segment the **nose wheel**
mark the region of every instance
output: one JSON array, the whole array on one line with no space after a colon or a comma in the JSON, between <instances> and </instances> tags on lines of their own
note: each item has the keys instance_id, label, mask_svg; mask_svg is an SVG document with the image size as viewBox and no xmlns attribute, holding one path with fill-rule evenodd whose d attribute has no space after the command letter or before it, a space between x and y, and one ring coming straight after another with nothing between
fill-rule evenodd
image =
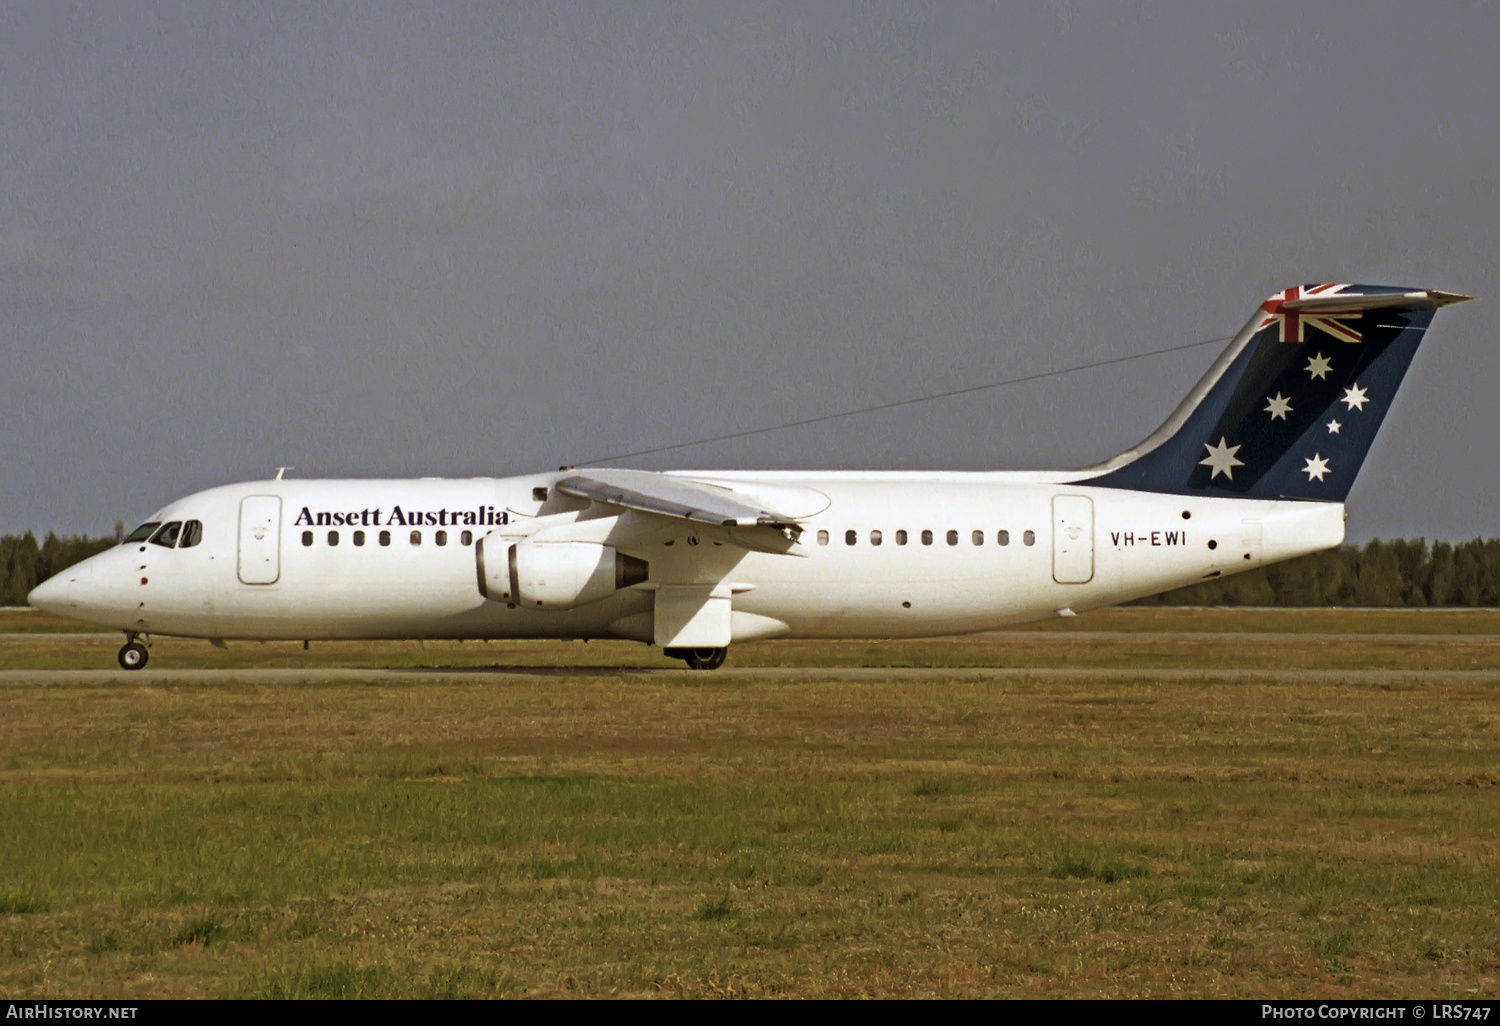
<instances>
[{"instance_id":1,"label":"nose wheel","mask_svg":"<svg viewBox=\"0 0 1500 1026\"><path fill-rule=\"evenodd\" d=\"M695 670L711 670L716 669L723 665L727 656L727 648L720 647L716 648L673 648L664 650L664 654L670 658L678 658L683 659L688 667Z\"/></svg>"},{"instance_id":2,"label":"nose wheel","mask_svg":"<svg viewBox=\"0 0 1500 1026\"><path fill-rule=\"evenodd\" d=\"M147 664L149 655L145 646L135 641L131 641L124 645L118 653L118 660L121 667L126 670L139 670Z\"/></svg>"}]
</instances>

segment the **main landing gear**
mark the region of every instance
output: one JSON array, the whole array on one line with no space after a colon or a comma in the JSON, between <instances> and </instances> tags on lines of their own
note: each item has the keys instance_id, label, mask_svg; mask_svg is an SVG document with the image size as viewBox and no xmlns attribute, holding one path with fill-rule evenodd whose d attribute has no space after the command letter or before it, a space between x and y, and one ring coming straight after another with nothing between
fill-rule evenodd
<instances>
[{"instance_id":1,"label":"main landing gear","mask_svg":"<svg viewBox=\"0 0 1500 1026\"><path fill-rule=\"evenodd\" d=\"M134 633L127 633L127 642L120 650L118 654L118 660L121 667L126 670L139 670L146 666L149 659L149 653L145 646L136 641L138 635Z\"/></svg>"},{"instance_id":2,"label":"main landing gear","mask_svg":"<svg viewBox=\"0 0 1500 1026\"><path fill-rule=\"evenodd\" d=\"M727 648L719 647L717 648L666 648L663 653L669 658L683 659L691 670L713 670L723 665L727 656Z\"/></svg>"}]
</instances>

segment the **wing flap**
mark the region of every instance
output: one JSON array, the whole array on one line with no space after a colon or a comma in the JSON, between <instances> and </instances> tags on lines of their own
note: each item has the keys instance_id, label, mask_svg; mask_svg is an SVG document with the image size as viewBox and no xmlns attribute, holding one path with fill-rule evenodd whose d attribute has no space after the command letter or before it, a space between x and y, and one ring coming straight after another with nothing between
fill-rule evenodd
<instances>
[{"instance_id":1,"label":"wing flap","mask_svg":"<svg viewBox=\"0 0 1500 1026\"><path fill-rule=\"evenodd\" d=\"M555 490L570 496L631 510L722 527L771 527L795 537L802 529L794 518L748 501L746 496L718 486L645 471L623 470L592 470L587 473L566 477L554 483Z\"/></svg>"}]
</instances>

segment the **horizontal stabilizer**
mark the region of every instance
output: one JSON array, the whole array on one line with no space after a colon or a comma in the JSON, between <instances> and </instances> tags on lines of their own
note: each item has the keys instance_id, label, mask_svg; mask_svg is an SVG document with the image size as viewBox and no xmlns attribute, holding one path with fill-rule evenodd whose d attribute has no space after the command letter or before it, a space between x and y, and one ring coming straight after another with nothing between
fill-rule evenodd
<instances>
[{"instance_id":1,"label":"horizontal stabilizer","mask_svg":"<svg viewBox=\"0 0 1500 1026\"><path fill-rule=\"evenodd\" d=\"M1439 290L1415 290L1382 294L1316 296L1279 302L1279 309L1300 313L1328 316L1343 311L1353 313L1367 310L1397 308L1406 309L1432 309L1468 300L1473 297Z\"/></svg>"},{"instance_id":2,"label":"horizontal stabilizer","mask_svg":"<svg viewBox=\"0 0 1500 1026\"><path fill-rule=\"evenodd\" d=\"M723 527L745 527L768 526L796 536L802 529L794 518L747 501L745 497L729 489L648 471L599 469L561 479L555 483L556 490L567 495L621 508Z\"/></svg>"}]
</instances>

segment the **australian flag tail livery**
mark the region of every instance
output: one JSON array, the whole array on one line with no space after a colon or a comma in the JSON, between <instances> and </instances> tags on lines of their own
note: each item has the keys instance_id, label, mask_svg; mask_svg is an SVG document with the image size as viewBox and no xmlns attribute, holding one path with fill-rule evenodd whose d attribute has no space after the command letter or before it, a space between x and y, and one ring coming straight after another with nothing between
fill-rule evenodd
<instances>
[{"instance_id":1,"label":"australian flag tail livery","mask_svg":"<svg viewBox=\"0 0 1500 1026\"><path fill-rule=\"evenodd\" d=\"M1266 300L1184 402L1162 426L1138 446L1090 470L1103 472L1088 481L1092 485L1156 492L1251 498L1344 501L1436 309L1471 297L1446 292L1351 284L1323 284L1288 288Z\"/></svg>"}]
</instances>

